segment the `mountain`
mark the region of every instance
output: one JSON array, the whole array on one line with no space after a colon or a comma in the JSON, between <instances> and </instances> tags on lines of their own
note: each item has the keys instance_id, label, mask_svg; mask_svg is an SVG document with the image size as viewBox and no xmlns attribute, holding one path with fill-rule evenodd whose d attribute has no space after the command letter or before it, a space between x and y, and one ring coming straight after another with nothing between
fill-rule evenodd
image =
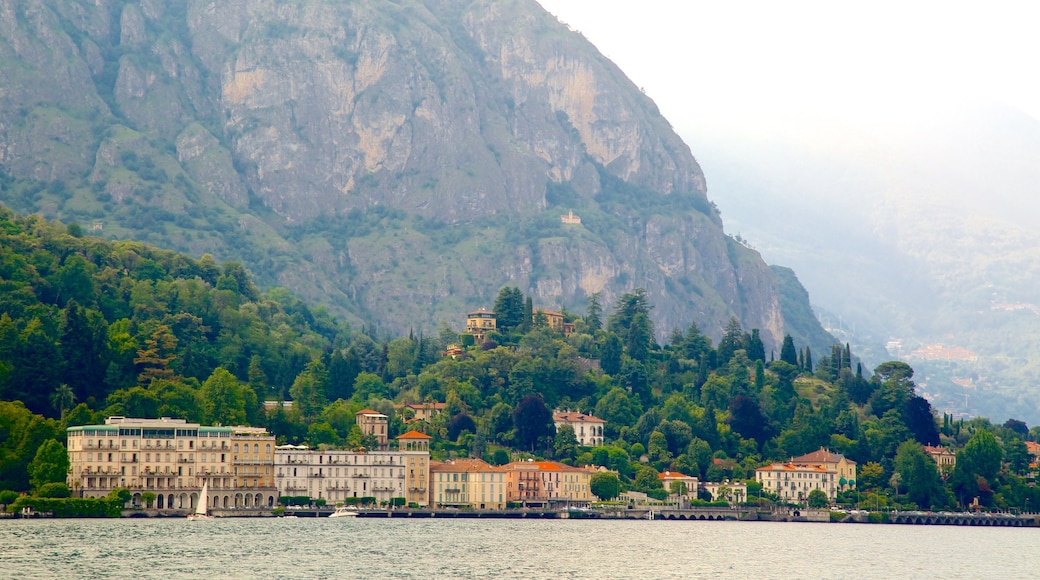
<instances>
[{"instance_id":1,"label":"mountain","mask_svg":"<svg viewBox=\"0 0 1040 580\"><path fill-rule=\"evenodd\" d=\"M1040 179L1040 122L1007 106L979 103L951 113L900 126L853 132L850 128L820 134L812 146L801 136L804 128L761 134L704 135L689 137L712 177L712 190L731 228L769 260L793 267L810 290L825 326L875 364L895 357L908 361L917 372L917 385L938 410L960 416L1016 417L1034 423L1040 420L1040 360L1035 351L1040 304L1034 290L1040 282L1040 238L1034 225L1040 210L1034 187Z\"/></svg>"},{"instance_id":2,"label":"mountain","mask_svg":"<svg viewBox=\"0 0 1040 580\"><path fill-rule=\"evenodd\" d=\"M688 148L645 95L578 33L570 31L532 0L277 1L273 0L27 0L0 7L0 199L14 209L81 224L97 235L131 239L245 264L264 287L284 286L355 321L375 322L390 331L460 325L464 312L490 303L503 285L517 285L540 306L582 309L588 296L599 291L605 304L632 288L645 287L660 331L696 322L716 340L734 315L746 329L759 328L767 347L776 348L787 329L776 278L758 254L725 234L718 211L707 198L704 175ZM560 216L573 212L581 223L563 224Z\"/></svg>"}]
</instances>

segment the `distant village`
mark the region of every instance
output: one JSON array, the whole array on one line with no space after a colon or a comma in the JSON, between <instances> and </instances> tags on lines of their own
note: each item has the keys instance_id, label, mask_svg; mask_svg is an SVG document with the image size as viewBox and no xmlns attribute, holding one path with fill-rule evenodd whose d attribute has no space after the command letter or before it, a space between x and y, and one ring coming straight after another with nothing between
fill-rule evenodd
<instances>
[{"instance_id":1,"label":"distant village","mask_svg":"<svg viewBox=\"0 0 1040 580\"><path fill-rule=\"evenodd\" d=\"M129 508L146 508L164 512L191 512L202 502L212 510L275 510L285 501L307 504L481 510L586 508L601 499L593 493L592 478L596 473L612 473L605 465L572 466L560 462L528 459L493 465L479 458L431 459L429 435L413 429L390 440L388 416L369 408L356 413L356 426L374 447L353 450L313 449L305 445L276 445L275 436L258 427L206 426L172 418L150 419L112 416L102 425L68 427L69 488L75 497L102 498L119 488L130 490ZM793 505L804 505L815 489L833 503L838 493L856 489L857 464L843 455L824 449L757 468L754 476L761 489ZM658 501L639 491L621 492L615 501L632 506L664 505L688 507L699 499L740 504L749 500L746 481L700 481L698 477L667 470L657 474L668 497ZM556 430L569 426L580 446L590 449L604 444L604 419L560 408L552 414ZM482 308L467 314L463 342L480 345L497 327L495 313ZM445 411L446 403L426 402L394 405L417 424L425 424ZM575 330L559 311L540 309L534 311L549 327L567 336ZM952 472L957 456L945 447L925 446L924 450L944 473ZM444 354L455 357L463 352L463 346L453 343ZM1034 461L1040 454L1040 444L1026 443Z\"/></svg>"}]
</instances>

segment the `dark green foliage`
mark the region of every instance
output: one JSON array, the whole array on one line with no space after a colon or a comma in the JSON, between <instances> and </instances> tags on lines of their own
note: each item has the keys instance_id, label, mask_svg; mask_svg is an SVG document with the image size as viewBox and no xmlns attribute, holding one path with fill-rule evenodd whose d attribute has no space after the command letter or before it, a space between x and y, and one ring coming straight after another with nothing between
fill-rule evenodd
<instances>
[{"instance_id":1,"label":"dark green foliage","mask_svg":"<svg viewBox=\"0 0 1040 580\"><path fill-rule=\"evenodd\" d=\"M457 440L459 436L464 432L468 432L474 435L477 431L476 423L471 416L465 413L460 413L453 416L449 421L447 434L449 440Z\"/></svg>"},{"instance_id":2,"label":"dark green foliage","mask_svg":"<svg viewBox=\"0 0 1040 580\"><path fill-rule=\"evenodd\" d=\"M798 367L798 358L793 339L790 335L785 335L782 344L780 356L780 361L784 362L793 366Z\"/></svg>"},{"instance_id":3,"label":"dark green foliage","mask_svg":"<svg viewBox=\"0 0 1040 580\"><path fill-rule=\"evenodd\" d=\"M500 292L494 304L494 310L496 317L496 324L499 329L505 332L521 327L525 321L525 304L524 297L519 288L513 287L504 287Z\"/></svg>"},{"instance_id":4,"label":"dark green foliage","mask_svg":"<svg viewBox=\"0 0 1040 580\"><path fill-rule=\"evenodd\" d=\"M602 501L607 501L618 497L620 490L620 482L618 478L614 473L608 472L600 472L592 475L590 479L590 491Z\"/></svg>"},{"instance_id":5,"label":"dark green foliage","mask_svg":"<svg viewBox=\"0 0 1040 580\"><path fill-rule=\"evenodd\" d=\"M552 414L540 396L528 395L517 405L513 412L513 421L517 434L517 443L523 448L533 451L539 444L544 442L553 435L554 427L552 420Z\"/></svg>"}]
</instances>

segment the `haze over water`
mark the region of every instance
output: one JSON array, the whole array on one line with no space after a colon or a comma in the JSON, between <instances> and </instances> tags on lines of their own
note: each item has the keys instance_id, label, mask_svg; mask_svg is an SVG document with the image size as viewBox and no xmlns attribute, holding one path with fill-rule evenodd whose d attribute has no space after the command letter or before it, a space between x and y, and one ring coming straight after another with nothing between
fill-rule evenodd
<instances>
[{"instance_id":1,"label":"haze over water","mask_svg":"<svg viewBox=\"0 0 1040 580\"><path fill-rule=\"evenodd\" d=\"M0 578L104 578L108 579L175 578L525 578L529 579L650 578L930 578L1028 578L1037 575L1032 550L1040 538L1040 529L748 522L435 519L220 519L194 523L178 518L118 520L17 520L0 523Z\"/></svg>"}]
</instances>

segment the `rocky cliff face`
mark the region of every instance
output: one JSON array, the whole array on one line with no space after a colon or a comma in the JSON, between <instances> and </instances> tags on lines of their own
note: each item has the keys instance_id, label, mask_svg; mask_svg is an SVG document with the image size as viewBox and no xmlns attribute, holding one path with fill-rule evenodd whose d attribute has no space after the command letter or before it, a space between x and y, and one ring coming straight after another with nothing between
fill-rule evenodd
<instances>
[{"instance_id":1,"label":"rocky cliff face","mask_svg":"<svg viewBox=\"0 0 1040 580\"><path fill-rule=\"evenodd\" d=\"M435 326L445 320L457 328L466 309L489 305L502 285L517 285L543 306L581 308L587 295L601 291L605 302L634 287L647 288L660 330L696 323L716 338L731 315L775 345L785 329L774 277L758 255L726 237L694 157L654 106L612 63L530 0L285 1L281 0L28 0L0 3L0 166L7 177L2 200L16 208L81 222L104 221L103 236L128 236L246 263L263 283L284 285L352 316L381 321L395 330ZM583 223L563 225L559 217L573 209Z\"/></svg>"}]
</instances>

